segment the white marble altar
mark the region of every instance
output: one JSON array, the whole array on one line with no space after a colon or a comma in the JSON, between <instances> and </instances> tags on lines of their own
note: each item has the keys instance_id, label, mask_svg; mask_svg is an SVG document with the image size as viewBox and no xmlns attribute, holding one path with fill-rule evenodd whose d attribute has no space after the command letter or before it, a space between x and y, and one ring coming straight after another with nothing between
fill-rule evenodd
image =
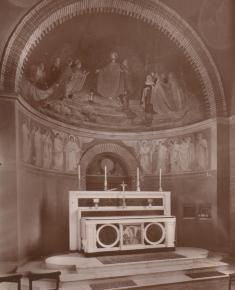
<instances>
[{"instance_id":1,"label":"white marble altar","mask_svg":"<svg viewBox=\"0 0 235 290\"><path fill-rule=\"evenodd\" d=\"M69 195L70 237L70 251L82 251L89 253L113 251L134 250L158 248L174 248L175 238L175 217L171 216L170 192L148 192L144 191L140 192L128 191L70 191Z\"/></svg>"}]
</instances>

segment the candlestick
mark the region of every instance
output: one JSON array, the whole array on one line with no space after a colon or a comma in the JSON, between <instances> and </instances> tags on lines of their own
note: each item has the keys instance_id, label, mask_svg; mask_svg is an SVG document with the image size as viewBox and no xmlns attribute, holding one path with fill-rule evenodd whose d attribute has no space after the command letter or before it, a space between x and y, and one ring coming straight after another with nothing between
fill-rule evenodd
<instances>
[{"instance_id":1,"label":"candlestick","mask_svg":"<svg viewBox=\"0 0 235 290\"><path fill-rule=\"evenodd\" d=\"M81 187L81 172L80 165L78 165L78 188L80 191Z\"/></svg>"},{"instance_id":2,"label":"candlestick","mask_svg":"<svg viewBox=\"0 0 235 290\"><path fill-rule=\"evenodd\" d=\"M162 170L160 167L159 178L159 191L162 191Z\"/></svg>"},{"instance_id":3,"label":"candlestick","mask_svg":"<svg viewBox=\"0 0 235 290\"><path fill-rule=\"evenodd\" d=\"M124 179L121 185L123 193L124 192L127 185L127 184L124 183Z\"/></svg>"},{"instance_id":4,"label":"candlestick","mask_svg":"<svg viewBox=\"0 0 235 290\"><path fill-rule=\"evenodd\" d=\"M139 168L137 168L137 191L140 191L140 177Z\"/></svg>"},{"instance_id":5,"label":"candlestick","mask_svg":"<svg viewBox=\"0 0 235 290\"><path fill-rule=\"evenodd\" d=\"M104 190L107 190L107 168L105 165L104 170L105 175L104 178Z\"/></svg>"}]
</instances>

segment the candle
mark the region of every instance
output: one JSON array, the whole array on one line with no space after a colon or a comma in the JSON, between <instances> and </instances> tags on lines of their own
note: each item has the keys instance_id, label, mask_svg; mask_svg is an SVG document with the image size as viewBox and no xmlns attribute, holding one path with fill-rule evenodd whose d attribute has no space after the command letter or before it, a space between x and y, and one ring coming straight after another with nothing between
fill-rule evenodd
<instances>
[{"instance_id":1,"label":"candle","mask_svg":"<svg viewBox=\"0 0 235 290\"><path fill-rule=\"evenodd\" d=\"M162 170L160 167L159 180L159 191L162 191Z\"/></svg>"},{"instance_id":2,"label":"candle","mask_svg":"<svg viewBox=\"0 0 235 290\"><path fill-rule=\"evenodd\" d=\"M104 172L105 173L104 180L104 189L107 190L107 168L105 165Z\"/></svg>"},{"instance_id":3,"label":"candle","mask_svg":"<svg viewBox=\"0 0 235 290\"><path fill-rule=\"evenodd\" d=\"M78 187L80 191L81 179L81 169L79 164L78 167Z\"/></svg>"},{"instance_id":4,"label":"candle","mask_svg":"<svg viewBox=\"0 0 235 290\"><path fill-rule=\"evenodd\" d=\"M140 191L140 175L139 168L137 168L137 191Z\"/></svg>"}]
</instances>

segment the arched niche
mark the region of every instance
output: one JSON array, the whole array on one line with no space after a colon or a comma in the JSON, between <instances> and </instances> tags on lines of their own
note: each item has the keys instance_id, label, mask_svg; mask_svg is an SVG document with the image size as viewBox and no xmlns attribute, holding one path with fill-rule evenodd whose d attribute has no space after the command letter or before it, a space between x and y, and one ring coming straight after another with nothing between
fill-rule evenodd
<instances>
[{"instance_id":1,"label":"arched niche","mask_svg":"<svg viewBox=\"0 0 235 290\"><path fill-rule=\"evenodd\" d=\"M113 153L108 153L107 152L100 154L96 155L95 157L87 167L86 176L86 190L104 190L104 181L105 169L106 167L107 176L108 188L115 190L121 190L122 188L121 184L125 184L125 189L130 190L132 183L131 177L128 176L128 171L124 162L119 156Z\"/></svg>"},{"instance_id":2,"label":"arched niche","mask_svg":"<svg viewBox=\"0 0 235 290\"><path fill-rule=\"evenodd\" d=\"M162 32L180 48L188 59L198 76L203 90L204 104L207 113L207 117L225 116L227 113L226 105L222 83L219 73L213 60L205 45L197 34L184 19L162 2L156 0L152 1L140 0L136 1L128 0L108 0L89 1L83 0L79 1L73 0L66 1L60 0L44 0L34 7L20 22L12 34L5 48L4 54L2 58L1 77L1 83L4 90L10 92L18 92L19 87L23 74L24 67L31 52L45 36L57 26L74 17L84 14L100 13L119 14L135 18L139 20L155 27Z\"/></svg>"},{"instance_id":3,"label":"arched niche","mask_svg":"<svg viewBox=\"0 0 235 290\"><path fill-rule=\"evenodd\" d=\"M137 160L127 148L116 143L107 142L105 143L97 144L91 147L87 150L84 153L82 157L80 163L82 180L81 181L82 190L86 188L86 179L85 181L87 171L89 167L93 160L95 160L97 157L101 155L106 156L112 156L116 158L125 168L127 174L131 181L131 186L133 191L134 190L136 185L136 175L137 167L139 167L138 161Z\"/></svg>"}]
</instances>

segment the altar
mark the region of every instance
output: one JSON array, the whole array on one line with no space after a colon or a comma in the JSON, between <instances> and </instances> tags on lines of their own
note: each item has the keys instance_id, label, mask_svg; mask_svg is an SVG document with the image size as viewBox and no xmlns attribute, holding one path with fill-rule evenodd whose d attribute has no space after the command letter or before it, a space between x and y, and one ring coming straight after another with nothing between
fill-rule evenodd
<instances>
[{"instance_id":1,"label":"altar","mask_svg":"<svg viewBox=\"0 0 235 290\"><path fill-rule=\"evenodd\" d=\"M170 192L128 191L105 191L69 191L69 214L70 246L70 251L81 251L87 254L100 254L110 252L121 252L135 250L147 251L157 249L174 249L175 245L175 227L176 221L175 217L171 215L171 205Z\"/></svg>"}]
</instances>

